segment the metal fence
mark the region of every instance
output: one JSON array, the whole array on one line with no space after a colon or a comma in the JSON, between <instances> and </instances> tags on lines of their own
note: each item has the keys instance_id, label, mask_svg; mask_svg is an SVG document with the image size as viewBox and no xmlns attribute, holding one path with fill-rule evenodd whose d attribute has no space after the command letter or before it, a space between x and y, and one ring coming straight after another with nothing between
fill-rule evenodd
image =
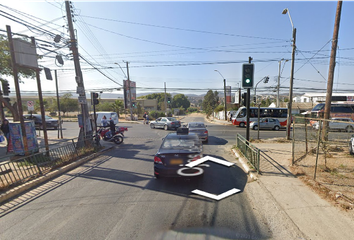
<instances>
[{"instance_id":1,"label":"metal fence","mask_svg":"<svg viewBox=\"0 0 354 240\"><path fill-rule=\"evenodd\" d=\"M236 139L236 146L242 153L247 159L248 161L257 172L258 174L260 170L260 150L252 144L239 134L237 134Z\"/></svg>"},{"instance_id":2,"label":"metal fence","mask_svg":"<svg viewBox=\"0 0 354 240\"><path fill-rule=\"evenodd\" d=\"M100 144L90 139L80 141L77 139L73 139L65 144L59 144L51 145L49 150L42 149L38 153L22 157L18 159L0 163L0 191L20 184L43 175L54 169L67 164L87 154L97 151L100 146Z\"/></svg>"}]
</instances>

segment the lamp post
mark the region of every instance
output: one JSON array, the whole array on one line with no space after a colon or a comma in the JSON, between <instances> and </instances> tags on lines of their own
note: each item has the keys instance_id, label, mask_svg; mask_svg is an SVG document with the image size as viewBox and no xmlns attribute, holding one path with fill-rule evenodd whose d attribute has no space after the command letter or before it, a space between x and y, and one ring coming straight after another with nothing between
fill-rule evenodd
<instances>
[{"instance_id":1,"label":"lamp post","mask_svg":"<svg viewBox=\"0 0 354 240\"><path fill-rule=\"evenodd\" d=\"M288 107L287 126L287 140L290 140L290 131L292 115L292 101L293 89L293 85L294 65L295 57L296 43L295 45L296 39L296 27L295 29L291 18L290 13L288 8L287 8L283 10L282 14L288 14L292 27L292 36L293 38L292 43L293 41L292 50L292 58L291 73L290 78L289 97Z\"/></svg>"},{"instance_id":2,"label":"lamp post","mask_svg":"<svg viewBox=\"0 0 354 240\"><path fill-rule=\"evenodd\" d=\"M269 77L267 76L263 78L259 81L257 83L255 87L254 95L255 97L255 105L257 103L257 99L256 90L258 85L262 80L264 83L268 83L269 79Z\"/></svg>"},{"instance_id":3,"label":"lamp post","mask_svg":"<svg viewBox=\"0 0 354 240\"><path fill-rule=\"evenodd\" d=\"M227 110L226 95L226 80L223 76L218 70L213 70L219 73L223 79L224 87L224 104L225 102L224 107L224 118L226 122L227 120Z\"/></svg>"}]
</instances>

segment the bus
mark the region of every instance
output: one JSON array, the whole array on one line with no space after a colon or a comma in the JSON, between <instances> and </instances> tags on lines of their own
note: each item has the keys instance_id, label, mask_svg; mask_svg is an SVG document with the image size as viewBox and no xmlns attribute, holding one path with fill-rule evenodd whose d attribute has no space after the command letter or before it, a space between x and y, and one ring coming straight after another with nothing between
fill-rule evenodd
<instances>
[{"instance_id":1,"label":"bus","mask_svg":"<svg viewBox=\"0 0 354 240\"><path fill-rule=\"evenodd\" d=\"M263 107L262 107L260 109L260 118L269 117L275 118L279 120L281 127L286 127L287 121L287 117L288 109L286 108ZM246 112L246 107L240 107L236 113L234 117L233 115L232 121L233 125L241 127L245 127L246 125L246 121L247 117ZM258 107L250 107L250 122L257 121L258 121Z\"/></svg>"},{"instance_id":2,"label":"bus","mask_svg":"<svg viewBox=\"0 0 354 240\"><path fill-rule=\"evenodd\" d=\"M346 118L350 118L354 120L354 102L347 102L349 103L343 102L345 103L331 103L330 116L331 118L338 117ZM318 103L311 111L311 118L324 118L325 103Z\"/></svg>"}]
</instances>

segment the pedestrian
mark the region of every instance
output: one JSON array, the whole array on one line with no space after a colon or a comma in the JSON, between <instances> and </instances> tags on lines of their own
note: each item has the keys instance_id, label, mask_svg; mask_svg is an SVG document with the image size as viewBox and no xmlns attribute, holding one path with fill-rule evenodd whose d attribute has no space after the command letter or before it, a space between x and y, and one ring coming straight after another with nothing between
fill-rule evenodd
<instances>
[{"instance_id":1,"label":"pedestrian","mask_svg":"<svg viewBox=\"0 0 354 240\"><path fill-rule=\"evenodd\" d=\"M9 121L6 119L5 119L2 124L0 128L0 129L3 133L7 141L7 145L9 144L10 132L9 125Z\"/></svg>"},{"instance_id":2,"label":"pedestrian","mask_svg":"<svg viewBox=\"0 0 354 240\"><path fill-rule=\"evenodd\" d=\"M149 124L149 117L147 113L146 116L146 124Z\"/></svg>"},{"instance_id":3,"label":"pedestrian","mask_svg":"<svg viewBox=\"0 0 354 240\"><path fill-rule=\"evenodd\" d=\"M144 119L143 124L146 124L146 119L147 113L145 112L143 116Z\"/></svg>"},{"instance_id":4,"label":"pedestrian","mask_svg":"<svg viewBox=\"0 0 354 240\"><path fill-rule=\"evenodd\" d=\"M115 134L115 124L112 118L110 118L109 124L110 130L112 134L112 138Z\"/></svg>"},{"instance_id":5,"label":"pedestrian","mask_svg":"<svg viewBox=\"0 0 354 240\"><path fill-rule=\"evenodd\" d=\"M107 127L108 126L108 122L106 116L104 115L101 120L101 124L103 127Z\"/></svg>"}]
</instances>

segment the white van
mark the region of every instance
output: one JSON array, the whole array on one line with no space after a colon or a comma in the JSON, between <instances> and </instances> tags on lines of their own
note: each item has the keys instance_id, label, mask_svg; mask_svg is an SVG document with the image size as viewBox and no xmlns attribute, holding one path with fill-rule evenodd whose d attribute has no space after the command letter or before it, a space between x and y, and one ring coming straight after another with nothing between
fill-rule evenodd
<instances>
[{"instance_id":1,"label":"white van","mask_svg":"<svg viewBox=\"0 0 354 240\"><path fill-rule=\"evenodd\" d=\"M96 112L96 116L97 116L96 120L97 122L97 126L102 126L101 121L104 115L105 117L106 115L106 117L108 124L110 119L112 119L114 122L116 126L119 122L119 119L117 113L115 112Z\"/></svg>"}]
</instances>

